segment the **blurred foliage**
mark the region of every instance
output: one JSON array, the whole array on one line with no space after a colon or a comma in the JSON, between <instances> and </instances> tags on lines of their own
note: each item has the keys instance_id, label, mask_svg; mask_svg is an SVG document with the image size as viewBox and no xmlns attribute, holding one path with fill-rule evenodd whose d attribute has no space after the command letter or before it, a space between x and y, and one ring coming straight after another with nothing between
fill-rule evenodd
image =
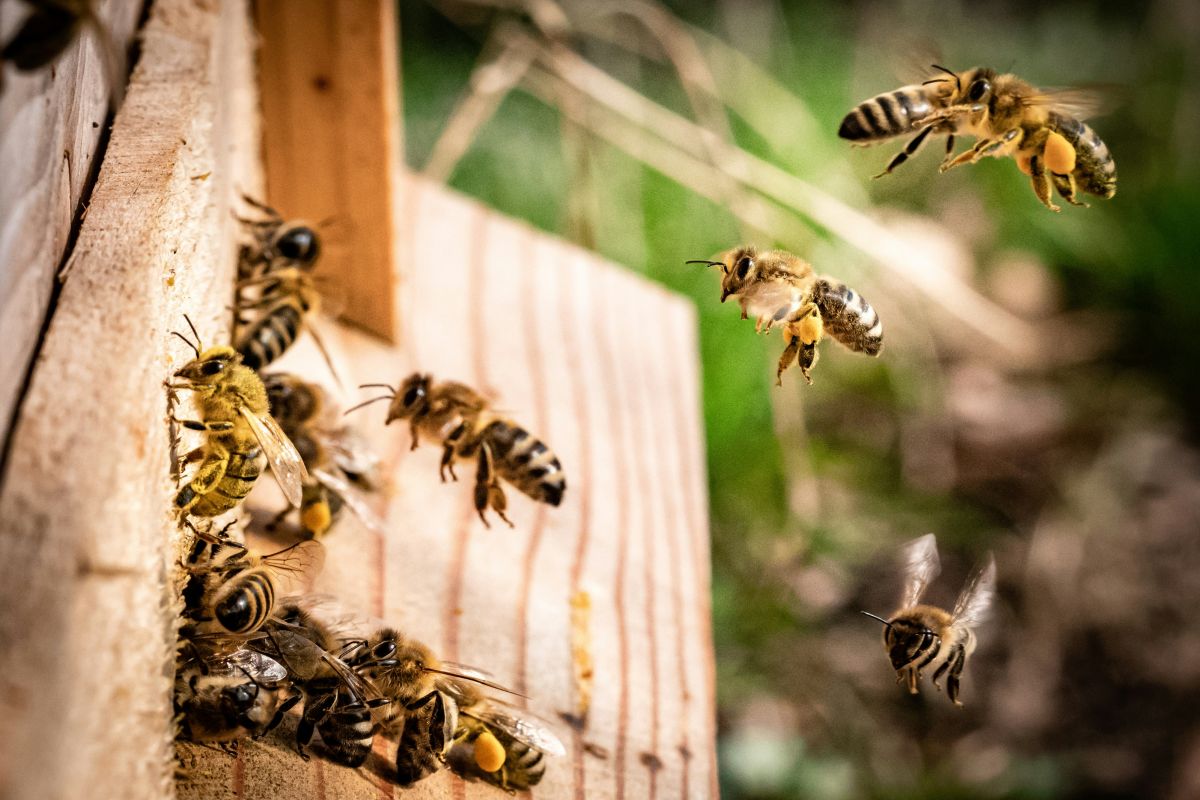
<instances>
[{"instance_id":1,"label":"blurred foliage","mask_svg":"<svg viewBox=\"0 0 1200 800\"><path fill-rule=\"evenodd\" d=\"M1093 357L1057 360L1058 338L1044 333L1045 363L1014 367L932 322L937 303L897 286L855 249L813 225L788 234L754 232L729 211L567 122L557 110L520 91L508 94L454 169L449 184L538 227L576 240L695 300L699 314L714 558L714 622L718 654L723 792L730 797L881 798L1200 797L1200 729L1192 722L1200 695L1200 643L1185 604L1199 601L1200 460L1193 449L1200 395L1200 282L1196 275L1200 220L1200 7L1187 3L789 3L707 0L668 4L702 42L709 34L740 52L759 77L743 84L729 122L737 144L855 206L907 225L932 226L929 242L963 248L973 286L1032 322L1058 321L1097 344ZM1053 214L1041 207L1011 161L992 160L939 176L937 143L885 180L869 180L903 143L856 151L835 137L840 118L858 101L908 82L896 76L933 41L948 65L1008 68L1039 85L1120 84L1115 111L1092 122L1118 159L1120 182L1116 199ZM682 261L712 256L748 236L801 252L823 270L864 283L889 326L889 347L877 362L825 345L812 388L790 373L783 389L772 386L780 340L755 337L718 298L715 276ZM992 547L1002 567L1000 612L968 669L964 711L932 691L910 699L893 686L883 654L856 609L889 610L899 589L892 555L901 542L931 529L938 533L946 571L932 598L948 606L971 563ZM456 22L422 1L400 2L407 158L422 169L476 66L490 25L503 15L476 4L448 5ZM615 21L613 38L568 37L575 51L656 102L692 117L679 77L645 33ZM566 6L568 18L589 12L583 2Z\"/></svg>"}]
</instances>

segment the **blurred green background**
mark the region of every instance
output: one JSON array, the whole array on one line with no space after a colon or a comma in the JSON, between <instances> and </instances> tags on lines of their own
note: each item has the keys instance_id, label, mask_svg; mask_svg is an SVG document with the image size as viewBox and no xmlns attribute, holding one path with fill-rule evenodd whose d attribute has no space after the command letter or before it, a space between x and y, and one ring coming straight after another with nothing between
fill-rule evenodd
<instances>
[{"instance_id":1,"label":"blurred green background","mask_svg":"<svg viewBox=\"0 0 1200 800\"><path fill-rule=\"evenodd\" d=\"M730 798L1200 797L1200 456L1195 449L1200 395L1197 255L1200 251L1200 3L924 3L720 1L685 3L472 3L401 0L403 101L408 162L500 210L576 241L694 299L699 310L712 523L723 795ZM887 178L871 181L903 140L860 151L835 137L841 117L860 101L918 78L935 47L948 67L987 65L1016 72L1037 85L1104 84L1115 108L1091 122L1116 156L1120 178L1116 198L1054 214L1043 208L1011 161L991 160L939 176L939 142ZM825 344L810 388L792 371L779 390L772 385L781 339L757 337L718 296L717 276L682 261L711 256L743 240L788 248L863 291L885 320L888 346L877 361ZM944 570L929 598L948 607L972 564L991 548L999 561L1000 600L967 671L961 710L930 688L911 698L894 685L876 629L858 611L891 612L899 592L896 550L927 530L938 534ZM684 186L653 126L625 125L619 147L603 133L618 115L555 88L553 69L508 75L516 90L474 98L479 120L439 144L480 65L519 62L520 41L576 54L652 101L806 183L785 186L795 203L767 202L718 149ZM854 225L859 211L880 222L939 277L924 282L871 252L872 229Z\"/></svg>"}]
</instances>

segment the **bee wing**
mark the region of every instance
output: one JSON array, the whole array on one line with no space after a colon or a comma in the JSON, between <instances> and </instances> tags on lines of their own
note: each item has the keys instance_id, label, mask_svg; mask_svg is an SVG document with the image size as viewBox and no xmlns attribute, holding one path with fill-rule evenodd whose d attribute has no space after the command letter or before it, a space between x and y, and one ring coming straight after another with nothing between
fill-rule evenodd
<instances>
[{"instance_id":1,"label":"bee wing","mask_svg":"<svg viewBox=\"0 0 1200 800\"><path fill-rule=\"evenodd\" d=\"M380 486L381 460L378 455L370 450L360 436L351 429L343 428L324 438L324 443L333 462L349 480L361 489L368 491L377 490Z\"/></svg>"},{"instance_id":2,"label":"bee wing","mask_svg":"<svg viewBox=\"0 0 1200 800\"><path fill-rule=\"evenodd\" d=\"M325 549L320 542L310 540L297 543L285 549L263 557L263 563L271 568L277 577L286 577L290 585L285 588L290 590L297 588L307 588L321 571L325 558Z\"/></svg>"},{"instance_id":3,"label":"bee wing","mask_svg":"<svg viewBox=\"0 0 1200 800\"><path fill-rule=\"evenodd\" d=\"M995 586L996 568L994 556L988 552L984 565L974 572L957 599L952 615L954 622L968 628L973 628L987 619L995 594Z\"/></svg>"},{"instance_id":4,"label":"bee wing","mask_svg":"<svg viewBox=\"0 0 1200 800\"><path fill-rule=\"evenodd\" d=\"M460 708L461 715L475 718L506 733L514 739L548 755L559 756L565 755L565 748L549 722L533 713L496 700L490 700L464 709Z\"/></svg>"},{"instance_id":5,"label":"bee wing","mask_svg":"<svg viewBox=\"0 0 1200 800\"><path fill-rule=\"evenodd\" d=\"M748 286L740 295L745 301L748 314L755 316L769 315L780 321L803 306L803 295L799 288L781 281L769 281Z\"/></svg>"},{"instance_id":6,"label":"bee wing","mask_svg":"<svg viewBox=\"0 0 1200 800\"><path fill-rule=\"evenodd\" d=\"M1119 87L1104 85L1083 86L1048 89L1024 99L1024 106L1048 106L1079 121L1108 113L1117 103Z\"/></svg>"},{"instance_id":7,"label":"bee wing","mask_svg":"<svg viewBox=\"0 0 1200 800\"><path fill-rule=\"evenodd\" d=\"M364 494L355 486L345 479L331 471L319 469L314 469L313 474L321 484L335 492L368 529L381 534L386 534L386 523L370 506Z\"/></svg>"},{"instance_id":8,"label":"bee wing","mask_svg":"<svg viewBox=\"0 0 1200 800\"><path fill-rule=\"evenodd\" d=\"M940 564L935 535L931 533L912 541L903 549L903 560L905 581L901 604L903 609L917 604L927 588L940 572Z\"/></svg>"},{"instance_id":9,"label":"bee wing","mask_svg":"<svg viewBox=\"0 0 1200 800\"><path fill-rule=\"evenodd\" d=\"M257 683L279 683L287 679L288 673L286 669L280 662L269 656L257 651L243 648L236 651L225 659L223 669L229 674L242 671Z\"/></svg>"},{"instance_id":10,"label":"bee wing","mask_svg":"<svg viewBox=\"0 0 1200 800\"><path fill-rule=\"evenodd\" d=\"M302 499L302 483L307 477L307 471L300 455L293 444L274 419L268 414L261 416L254 414L249 408L242 406L239 410L248 422L265 454L273 475L289 503L298 507Z\"/></svg>"},{"instance_id":11,"label":"bee wing","mask_svg":"<svg viewBox=\"0 0 1200 800\"><path fill-rule=\"evenodd\" d=\"M452 680L439 681L439 685L457 700L467 700L478 692L472 691L468 685L463 685L461 681L480 685L499 692L520 696L516 691L509 688L498 682L493 674L479 668L455 662L448 662L442 661L438 670L431 670Z\"/></svg>"}]
</instances>

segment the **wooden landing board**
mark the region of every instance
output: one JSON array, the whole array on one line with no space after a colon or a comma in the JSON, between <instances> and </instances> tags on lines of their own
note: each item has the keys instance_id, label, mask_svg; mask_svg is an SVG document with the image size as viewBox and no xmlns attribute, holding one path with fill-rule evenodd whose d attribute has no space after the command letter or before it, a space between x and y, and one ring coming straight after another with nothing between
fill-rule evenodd
<instances>
[{"instance_id":1,"label":"wooden landing board","mask_svg":"<svg viewBox=\"0 0 1200 800\"><path fill-rule=\"evenodd\" d=\"M714 678L710 632L708 535L695 315L690 303L624 270L419 179L407 178L401 205L408 253L401 280L404 349L345 331L329 336L346 384L397 381L417 368L492 390L496 404L556 450L568 474L568 490L559 509L538 505L510 488L508 505L516 528L483 528L470 504L470 481L438 482L439 448L429 443L410 453L407 427L384 427L385 403L352 416L390 464L386 536L374 535L349 519L328 535L326 568L317 588L426 642L443 657L485 668L528 697L529 708L554 721L569 755L550 764L535 798L699 798L716 796ZM284 732L246 746L238 760L210 750L183 746L192 777L179 785L179 797L503 798L502 791L440 774L401 794L372 769L350 770L316 759L300 763ZM590 595L594 691L588 727L577 735L557 714L575 710L570 631L570 598L581 589ZM329 385L327 372L307 345L280 364ZM347 403L371 395L353 389Z\"/></svg>"},{"instance_id":2,"label":"wooden landing board","mask_svg":"<svg viewBox=\"0 0 1200 800\"><path fill-rule=\"evenodd\" d=\"M177 594L174 584L177 532L170 510L173 493L165 379L192 355L167 332L184 327L183 313L190 313L208 342L226 335L238 231L229 211L235 185L257 188L257 123L248 10L242 1L157 0L143 34L143 51L115 125L62 292L13 435L13 447L0 490L0 795L10 800L61 798L160 798L169 796L173 776L171 702Z\"/></svg>"},{"instance_id":3,"label":"wooden landing board","mask_svg":"<svg viewBox=\"0 0 1200 800\"><path fill-rule=\"evenodd\" d=\"M392 305L394 198L399 196L393 183L402 163L400 96L395 0L256 0L256 20L261 39L258 62L264 126L264 163L267 175L267 199L285 216L320 223L323 252L315 273L339 285L345 296L340 311L345 319L389 340L395 340L396 313Z\"/></svg>"},{"instance_id":4,"label":"wooden landing board","mask_svg":"<svg viewBox=\"0 0 1200 800\"><path fill-rule=\"evenodd\" d=\"M21 73L5 64L0 100L0 343L0 442L4 442L30 359L36 347L74 218L92 174L93 162L106 122L112 91L95 32L89 28L50 66L32 73ZM111 0L97 4L99 13L122 55L130 43L143 3L139 0ZM25 3L7 2L0 4L0 41L8 41L30 10Z\"/></svg>"}]
</instances>

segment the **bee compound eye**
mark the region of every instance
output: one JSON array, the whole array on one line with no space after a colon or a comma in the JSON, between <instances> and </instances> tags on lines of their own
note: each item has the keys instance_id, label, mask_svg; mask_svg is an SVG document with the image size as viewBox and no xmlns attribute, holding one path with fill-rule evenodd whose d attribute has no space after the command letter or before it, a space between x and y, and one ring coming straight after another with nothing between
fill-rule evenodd
<instances>
[{"instance_id":1,"label":"bee compound eye","mask_svg":"<svg viewBox=\"0 0 1200 800\"><path fill-rule=\"evenodd\" d=\"M422 387L417 384L406 391L403 400L404 406L409 407L415 405L418 401L424 397L425 393Z\"/></svg>"},{"instance_id":2,"label":"bee compound eye","mask_svg":"<svg viewBox=\"0 0 1200 800\"><path fill-rule=\"evenodd\" d=\"M388 640L376 645L372 650L372 654L375 658L384 659L391 657L396 651L396 645L394 641Z\"/></svg>"},{"instance_id":3,"label":"bee compound eye","mask_svg":"<svg viewBox=\"0 0 1200 800\"><path fill-rule=\"evenodd\" d=\"M980 101L984 96L990 92L990 82L985 79L980 79L973 82L968 91L968 99L972 101Z\"/></svg>"},{"instance_id":4,"label":"bee compound eye","mask_svg":"<svg viewBox=\"0 0 1200 800\"><path fill-rule=\"evenodd\" d=\"M286 259L308 263L314 261L319 253L319 246L317 237L314 231L306 226L297 226L287 231L280 239L277 245L278 252Z\"/></svg>"},{"instance_id":5,"label":"bee compound eye","mask_svg":"<svg viewBox=\"0 0 1200 800\"><path fill-rule=\"evenodd\" d=\"M740 279L744 279L747 275L749 270L753 265L753 260L748 256L744 256L737 261L737 277Z\"/></svg>"},{"instance_id":6,"label":"bee compound eye","mask_svg":"<svg viewBox=\"0 0 1200 800\"><path fill-rule=\"evenodd\" d=\"M204 363L201 368L201 372L206 375L215 375L219 373L224 369L225 365L224 361L215 360L211 360Z\"/></svg>"}]
</instances>

